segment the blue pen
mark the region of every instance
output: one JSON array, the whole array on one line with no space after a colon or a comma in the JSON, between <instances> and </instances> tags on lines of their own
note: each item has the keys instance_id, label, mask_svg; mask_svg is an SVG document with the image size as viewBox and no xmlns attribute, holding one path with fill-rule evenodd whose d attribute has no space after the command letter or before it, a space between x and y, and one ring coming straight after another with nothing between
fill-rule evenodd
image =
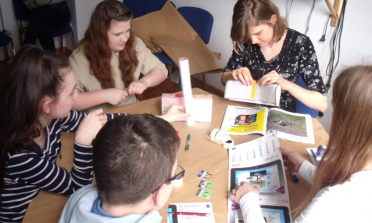
<instances>
[{"instance_id":1,"label":"blue pen","mask_svg":"<svg viewBox=\"0 0 372 223\"><path fill-rule=\"evenodd\" d=\"M291 172L292 177L295 183L298 183L299 182L299 178L297 177L297 173L293 172Z\"/></svg>"}]
</instances>

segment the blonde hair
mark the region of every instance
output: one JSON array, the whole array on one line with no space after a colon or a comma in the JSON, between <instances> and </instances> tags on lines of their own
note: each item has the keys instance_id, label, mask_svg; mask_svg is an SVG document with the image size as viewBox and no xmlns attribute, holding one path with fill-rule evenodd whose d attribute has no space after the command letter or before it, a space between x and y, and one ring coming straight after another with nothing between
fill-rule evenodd
<instances>
[{"instance_id":1,"label":"blonde hair","mask_svg":"<svg viewBox=\"0 0 372 223\"><path fill-rule=\"evenodd\" d=\"M320 190L326 187L342 183L349 179L351 175L362 170L372 157L372 99L370 95L372 95L372 66L356 66L343 70L334 83L332 104L334 109L328 146L323 158L317 167L312 187L308 195L300 206L294 210L293 217L298 217Z\"/></svg>"},{"instance_id":2,"label":"blonde hair","mask_svg":"<svg viewBox=\"0 0 372 223\"><path fill-rule=\"evenodd\" d=\"M273 38L270 43L278 42L285 32L287 28L287 20L281 17L278 8L269 0L238 0L234 7L234 12L233 12L231 32L230 36L233 42L233 47L236 52L238 47L241 51L242 44L246 43L251 44L251 40L249 31L251 27L263 24L267 24L273 27ZM277 20L275 24L271 24L271 18L273 15L277 15Z\"/></svg>"}]
</instances>

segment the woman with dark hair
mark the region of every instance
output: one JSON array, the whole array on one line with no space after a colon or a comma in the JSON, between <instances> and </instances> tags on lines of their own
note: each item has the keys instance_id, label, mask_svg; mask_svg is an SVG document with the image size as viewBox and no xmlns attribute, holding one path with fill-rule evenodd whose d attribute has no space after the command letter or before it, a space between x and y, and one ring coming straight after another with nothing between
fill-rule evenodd
<instances>
[{"instance_id":1,"label":"woman with dark hair","mask_svg":"<svg viewBox=\"0 0 372 223\"><path fill-rule=\"evenodd\" d=\"M326 151L317 166L312 165L296 152L292 152L282 148L284 163L290 171L296 172L312 185L311 189L305 199L294 211L293 217L295 222L372 222L372 206L370 202L372 198L372 192L370 188L372 184L372 97L372 66L356 66L343 70L334 82L332 104L334 108L329 140ZM242 183L230 198L241 205L245 222L264 222L261 211L254 212L249 210L257 209L259 190L252 187L247 183Z\"/></svg>"},{"instance_id":2,"label":"woman with dark hair","mask_svg":"<svg viewBox=\"0 0 372 223\"><path fill-rule=\"evenodd\" d=\"M41 189L64 195L70 195L75 191L91 182L93 178L92 153L92 142L97 133L106 122L119 114L102 114L103 110L99 109L93 111L88 114L72 110L73 104L79 96L75 88L77 81L67 59L60 55L49 52L44 52L32 45L25 45L19 51L13 61L0 92L0 149L1 153L0 166L0 189L1 193L0 208L0 222L21 222L30 202L36 197ZM60 153L61 145L61 131L76 133L74 143L74 156L73 167L70 173L56 164L56 159ZM177 113L183 107L172 107L168 113L161 117L170 122L178 118L188 116L184 113Z\"/></svg>"},{"instance_id":3,"label":"woman with dark hair","mask_svg":"<svg viewBox=\"0 0 372 223\"><path fill-rule=\"evenodd\" d=\"M231 37L234 49L221 77L222 84L225 85L228 80L239 80L245 85L252 85L255 79L260 86L267 84L277 84L281 86L282 92L280 102L280 108L292 112L296 112L295 103L295 98L309 107L322 112L326 111L327 103L326 90L321 76L315 50L311 41L308 37L294 30L287 28L287 21L280 17L278 8L269 0L238 0L234 7L234 11L232 20ZM300 74L306 84L308 89L304 89L296 84Z\"/></svg>"},{"instance_id":4,"label":"woman with dark hair","mask_svg":"<svg viewBox=\"0 0 372 223\"><path fill-rule=\"evenodd\" d=\"M78 81L77 90L81 93L74 106L74 109L81 110L91 109L96 106L105 109L115 106L119 106L136 102L135 94L140 94L149 87L155 86L162 82L167 76L167 71L164 64L159 61L144 44L142 40L136 37L131 34L131 21L133 14L121 1L113 0L105 0L98 4L92 15L90 23L83 39L76 50L75 49L70 58L70 62ZM144 76L139 80L141 72Z\"/></svg>"}]
</instances>

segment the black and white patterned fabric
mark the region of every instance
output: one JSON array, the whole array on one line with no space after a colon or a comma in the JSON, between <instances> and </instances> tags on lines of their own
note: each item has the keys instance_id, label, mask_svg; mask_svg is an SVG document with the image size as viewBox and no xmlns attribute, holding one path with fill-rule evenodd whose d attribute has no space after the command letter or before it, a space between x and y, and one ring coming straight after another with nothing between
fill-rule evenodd
<instances>
[{"instance_id":1,"label":"black and white patterned fabric","mask_svg":"<svg viewBox=\"0 0 372 223\"><path fill-rule=\"evenodd\" d=\"M274 70L278 72L283 78L296 84L299 75L301 75L308 89L319 92L325 96L326 91L320 72L316 54L314 47L310 39L306 36L292 29L288 29L286 37L284 41L282 49L280 53L269 61L266 61L258 45L256 44L251 45L245 44L242 45L242 50L237 49L238 53L233 50L233 53L224 69L224 72L231 72L236 69L243 67L248 67L252 75L253 79L258 80L264 75ZM282 91L280 102L280 108L292 112L296 112L295 103L295 98L287 91Z\"/></svg>"}]
</instances>

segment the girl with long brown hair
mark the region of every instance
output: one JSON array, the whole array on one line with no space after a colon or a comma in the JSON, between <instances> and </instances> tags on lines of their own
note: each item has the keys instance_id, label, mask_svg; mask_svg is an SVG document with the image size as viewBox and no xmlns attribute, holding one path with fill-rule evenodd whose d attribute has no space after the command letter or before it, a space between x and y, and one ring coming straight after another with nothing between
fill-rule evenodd
<instances>
[{"instance_id":1,"label":"girl with long brown hair","mask_svg":"<svg viewBox=\"0 0 372 223\"><path fill-rule=\"evenodd\" d=\"M75 191L91 182L93 178L92 151L91 144L97 133L110 116L102 115L102 108L87 114L72 110L73 103L79 97L75 88L76 84L76 78L66 58L60 55L53 53L44 52L32 45L25 45L19 51L13 61L0 93L0 149L1 153L0 166L0 189L1 193L0 206L0 222L21 222L30 202L36 197L41 189L64 195L70 195ZM56 160L60 153L61 145L61 131L76 133L74 144L74 155L73 168L69 171L57 165Z\"/></svg>"},{"instance_id":2,"label":"girl with long brown hair","mask_svg":"<svg viewBox=\"0 0 372 223\"><path fill-rule=\"evenodd\" d=\"M323 112L327 109L327 103L326 90L321 76L315 50L310 38L292 29L287 28L287 21L280 17L278 8L269 0L238 0L235 5L232 20L231 32L230 36L233 42L233 52L225 68L221 77L221 82L224 86L228 80L239 80L245 85L252 85L255 80L261 86L268 84L277 84L281 86L282 91L280 101L280 108L292 112L296 112L295 99L297 99L307 106L316 110ZM300 75L308 88L306 90L296 84Z\"/></svg>"},{"instance_id":3,"label":"girl with long brown hair","mask_svg":"<svg viewBox=\"0 0 372 223\"><path fill-rule=\"evenodd\" d=\"M372 182L372 89L372 66L356 66L343 70L334 82L332 104L334 108L328 145L324 156L317 166L312 165L297 153L282 148L284 163L289 170L296 172L312 185L311 189L301 205L295 209L293 214L294 222L372 222L372 192L371 188ZM258 202L259 188L253 188L247 183L242 183L230 198L241 205L245 219L252 218L259 220L253 222L264 222L261 212L249 212L253 202Z\"/></svg>"},{"instance_id":4,"label":"girl with long brown hair","mask_svg":"<svg viewBox=\"0 0 372 223\"><path fill-rule=\"evenodd\" d=\"M105 0L97 5L92 15L91 20L84 37L77 49L75 49L70 57L70 62L78 81L77 90L81 93L74 106L74 109L81 110L91 109L95 106L105 109L115 106L119 106L136 102L135 94L140 94L149 87L155 86L162 82L167 76L167 71L164 64L155 56L151 52L145 45L142 40L132 35L131 30L131 20L133 16L132 12L120 1L114 0ZM144 76L139 80L141 72Z\"/></svg>"}]
</instances>

